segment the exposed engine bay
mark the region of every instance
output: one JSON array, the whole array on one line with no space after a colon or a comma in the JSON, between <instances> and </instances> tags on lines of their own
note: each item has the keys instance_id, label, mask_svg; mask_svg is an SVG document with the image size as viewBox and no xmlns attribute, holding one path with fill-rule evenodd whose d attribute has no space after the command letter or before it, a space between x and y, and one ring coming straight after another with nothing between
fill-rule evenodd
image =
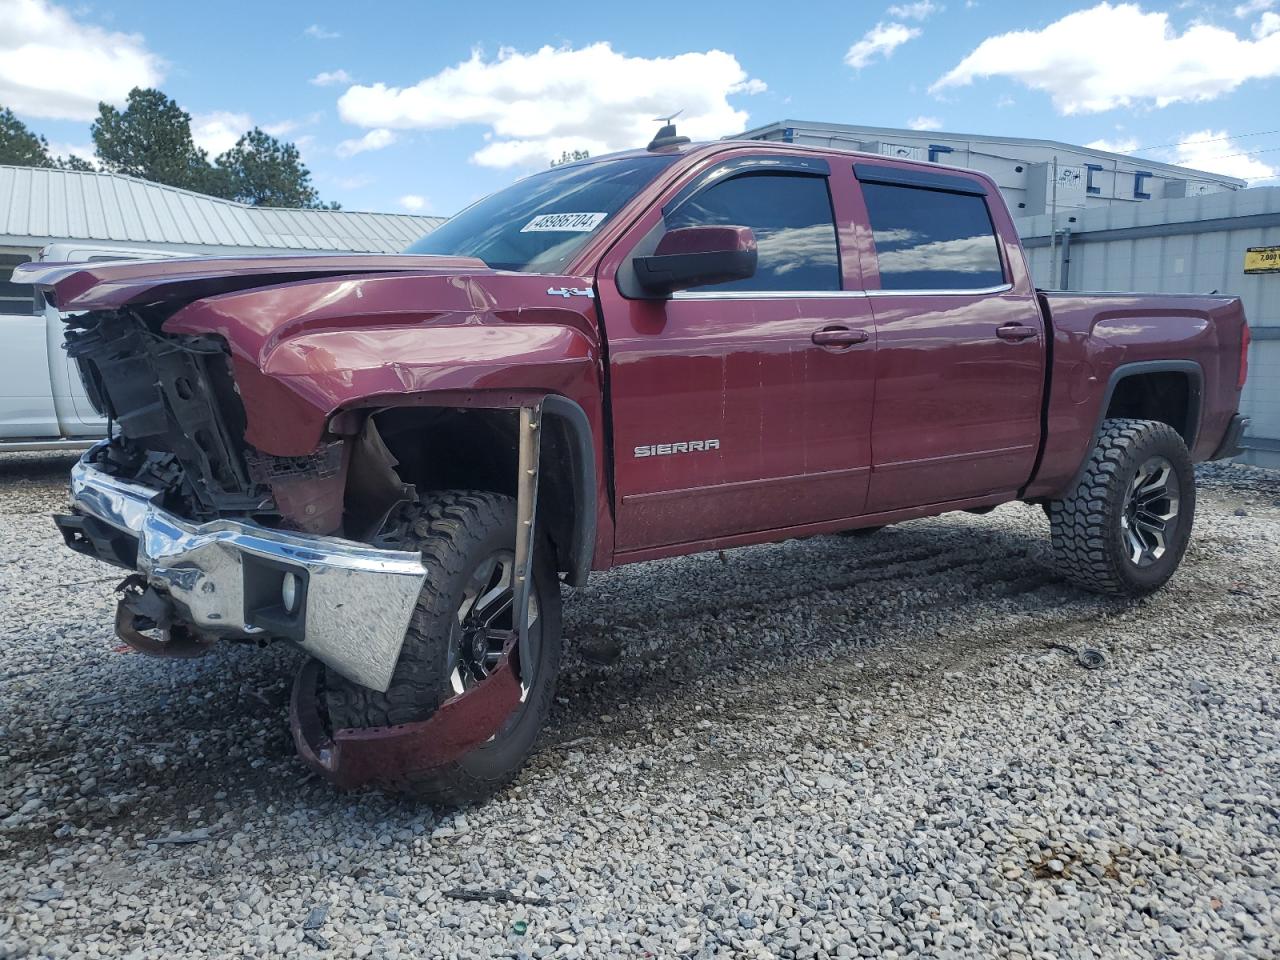
<instances>
[{"instance_id":1,"label":"exposed engine bay","mask_svg":"<svg viewBox=\"0 0 1280 960\"><path fill-rule=\"evenodd\" d=\"M258 451L244 440L246 420L225 342L217 335L179 336L159 332L164 316L149 316L138 310L90 312L68 318L67 350L78 364L92 403L118 427L112 442L97 450L96 466L111 475L162 491L160 506L194 522L226 517L318 534L343 531L344 495L352 447L363 452L361 475L369 474L369 462L383 467L363 485L377 483L383 490L375 503L398 499L399 483L389 477L391 461L368 422L351 438L330 438L309 455L283 458ZM364 510L357 518L358 534L368 534L373 518Z\"/></svg>"},{"instance_id":2,"label":"exposed engine bay","mask_svg":"<svg viewBox=\"0 0 1280 960\"><path fill-rule=\"evenodd\" d=\"M147 318L135 310L94 312L67 317L67 351L78 364L91 402L119 428L115 441L100 451L98 465L108 473L164 491L164 508L197 521L219 516L240 516L266 522L279 518L268 483L251 476L249 464L254 459L244 444L245 415L232 377L226 344L216 336L172 337L158 332L164 317Z\"/></svg>"}]
</instances>

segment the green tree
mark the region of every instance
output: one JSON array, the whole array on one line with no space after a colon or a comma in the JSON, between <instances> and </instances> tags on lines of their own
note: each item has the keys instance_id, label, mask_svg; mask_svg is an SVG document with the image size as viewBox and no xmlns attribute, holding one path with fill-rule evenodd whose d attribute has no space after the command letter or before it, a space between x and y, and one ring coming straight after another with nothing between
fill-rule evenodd
<instances>
[{"instance_id":1,"label":"green tree","mask_svg":"<svg viewBox=\"0 0 1280 960\"><path fill-rule=\"evenodd\" d=\"M195 146L191 136L190 116L159 90L135 88L128 95L126 108L122 111L107 103L99 103L99 117L90 128L97 156L105 169L167 185L223 196L226 188L209 161L205 151Z\"/></svg>"},{"instance_id":2,"label":"green tree","mask_svg":"<svg viewBox=\"0 0 1280 960\"><path fill-rule=\"evenodd\" d=\"M57 157L54 164L61 169L77 171L93 171L97 169L92 163L70 153L65 157Z\"/></svg>"},{"instance_id":3,"label":"green tree","mask_svg":"<svg viewBox=\"0 0 1280 960\"><path fill-rule=\"evenodd\" d=\"M337 204L323 205L311 182L310 170L302 163L297 146L279 140L256 127L240 138L234 147L216 159L216 168L224 186L226 196L256 206L339 209Z\"/></svg>"},{"instance_id":4,"label":"green tree","mask_svg":"<svg viewBox=\"0 0 1280 960\"><path fill-rule=\"evenodd\" d=\"M0 107L0 164L40 167L51 167L55 165L48 152L48 146L45 138L34 133L7 108Z\"/></svg>"}]
</instances>

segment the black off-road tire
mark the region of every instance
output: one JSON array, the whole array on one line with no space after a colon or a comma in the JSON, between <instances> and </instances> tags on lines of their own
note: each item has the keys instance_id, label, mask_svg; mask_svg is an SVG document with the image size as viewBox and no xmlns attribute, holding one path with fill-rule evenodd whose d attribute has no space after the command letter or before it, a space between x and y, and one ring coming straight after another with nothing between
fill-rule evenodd
<instances>
[{"instance_id":1,"label":"black off-road tire","mask_svg":"<svg viewBox=\"0 0 1280 960\"><path fill-rule=\"evenodd\" d=\"M403 508L389 532L379 539L382 545L420 551L427 575L409 626L394 676L385 694L363 687L327 671L321 685L330 726L334 729L385 726L427 719L454 692L449 683L449 639L467 580L477 563L497 550L515 550L516 501L506 496L482 491L446 491L427 494L420 503ZM389 792L404 793L444 807L479 802L510 782L531 753L554 700L561 648L561 603L558 580L546 549L535 550L534 577L541 640L532 684L514 722L489 741L454 762L422 774L390 777L376 785Z\"/></svg>"},{"instance_id":2,"label":"black off-road tire","mask_svg":"<svg viewBox=\"0 0 1280 960\"><path fill-rule=\"evenodd\" d=\"M1069 496L1046 504L1051 527L1053 550L1058 568L1069 580L1088 591L1119 597L1140 597L1160 588L1177 570L1189 542L1195 508L1195 480L1193 463L1181 436L1168 423L1138 419L1108 419L1103 422L1096 445L1091 452L1079 480ZM1171 465L1179 486L1179 504L1173 529L1167 532L1164 554L1148 566L1138 566L1124 543L1122 523L1130 488L1140 468L1152 457L1162 457Z\"/></svg>"}]
</instances>

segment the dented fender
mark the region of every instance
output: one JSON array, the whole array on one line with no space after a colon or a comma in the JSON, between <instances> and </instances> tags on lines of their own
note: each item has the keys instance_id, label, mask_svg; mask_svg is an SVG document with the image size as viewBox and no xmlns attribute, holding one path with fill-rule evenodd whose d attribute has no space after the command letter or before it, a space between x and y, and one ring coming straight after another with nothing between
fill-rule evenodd
<instances>
[{"instance_id":1,"label":"dented fender","mask_svg":"<svg viewBox=\"0 0 1280 960\"><path fill-rule=\"evenodd\" d=\"M335 412L360 406L426 404L440 392L533 391L567 396L588 410L600 404L601 354L593 300L569 301L547 294L554 287L587 280L490 273L477 276L393 274L316 279L219 295L189 303L165 322L166 333L219 335L227 342L247 418L246 439L257 449L279 456L301 456L315 449Z\"/></svg>"}]
</instances>

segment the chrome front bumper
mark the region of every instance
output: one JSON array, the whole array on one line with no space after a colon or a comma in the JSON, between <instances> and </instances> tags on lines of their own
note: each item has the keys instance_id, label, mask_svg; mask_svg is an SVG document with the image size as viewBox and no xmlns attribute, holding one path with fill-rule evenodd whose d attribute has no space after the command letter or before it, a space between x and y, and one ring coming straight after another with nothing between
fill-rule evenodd
<instances>
[{"instance_id":1,"label":"chrome front bumper","mask_svg":"<svg viewBox=\"0 0 1280 960\"><path fill-rule=\"evenodd\" d=\"M218 636L289 637L310 654L353 682L384 692L389 685L426 572L417 553L382 550L339 538L299 534L226 519L194 524L156 506L157 491L107 475L92 465L93 449L71 471L71 501L76 514L103 523L136 542L136 569L155 587L170 598L180 617L200 632ZM280 583L287 572L302 580L302 599L293 615L280 602ZM103 559L120 564L121 549L94 553Z\"/></svg>"}]
</instances>

